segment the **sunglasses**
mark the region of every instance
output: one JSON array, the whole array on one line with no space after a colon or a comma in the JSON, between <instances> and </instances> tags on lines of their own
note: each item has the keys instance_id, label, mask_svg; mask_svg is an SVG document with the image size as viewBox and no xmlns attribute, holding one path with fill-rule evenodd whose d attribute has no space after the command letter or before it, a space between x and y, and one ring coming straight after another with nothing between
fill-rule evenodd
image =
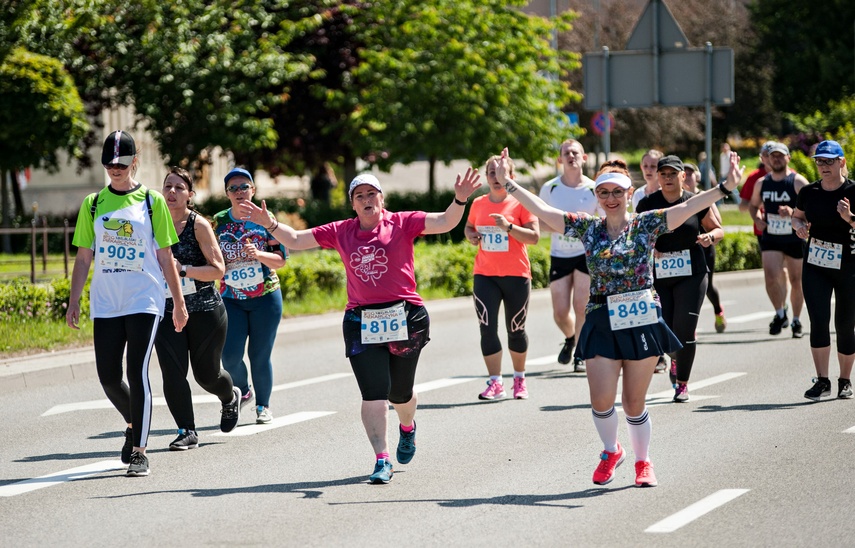
<instances>
[{"instance_id":1,"label":"sunglasses","mask_svg":"<svg viewBox=\"0 0 855 548\"><path fill-rule=\"evenodd\" d=\"M838 159L839 158L826 158L817 157L815 160L816 165L821 166L830 166L834 164Z\"/></svg>"},{"instance_id":2,"label":"sunglasses","mask_svg":"<svg viewBox=\"0 0 855 548\"><path fill-rule=\"evenodd\" d=\"M238 185L234 185L227 187L227 191L231 193L234 193L240 191L244 191L249 190L253 186L247 183L243 183L245 184Z\"/></svg>"},{"instance_id":3,"label":"sunglasses","mask_svg":"<svg viewBox=\"0 0 855 548\"><path fill-rule=\"evenodd\" d=\"M111 164L105 164L103 165L105 169L112 170L124 170L126 169L130 166L128 165L118 163L115 163Z\"/></svg>"},{"instance_id":4,"label":"sunglasses","mask_svg":"<svg viewBox=\"0 0 855 548\"><path fill-rule=\"evenodd\" d=\"M605 190L606 189L597 190L596 193L599 198L604 200L609 198L610 195L616 198L621 198L626 192L626 190L622 188L616 188L611 191Z\"/></svg>"}]
</instances>

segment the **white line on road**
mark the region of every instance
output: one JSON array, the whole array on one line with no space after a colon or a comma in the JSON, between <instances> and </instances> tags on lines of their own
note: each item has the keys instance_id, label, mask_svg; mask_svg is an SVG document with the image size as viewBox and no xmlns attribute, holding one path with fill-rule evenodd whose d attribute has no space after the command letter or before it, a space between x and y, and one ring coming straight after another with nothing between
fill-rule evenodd
<instances>
[{"instance_id":1,"label":"white line on road","mask_svg":"<svg viewBox=\"0 0 855 548\"><path fill-rule=\"evenodd\" d=\"M698 381L690 382L689 385L692 390L696 390L708 387L709 386L734 379L748 374L744 372L733 372L719 375ZM667 397L669 398L673 396L673 389L669 389L669 390L647 395L647 399L658 399Z\"/></svg>"},{"instance_id":2,"label":"white line on road","mask_svg":"<svg viewBox=\"0 0 855 548\"><path fill-rule=\"evenodd\" d=\"M843 432L845 433L850 433L855 434L855 426L852 426L854 427L848 429Z\"/></svg>"},{"instance_id":3,"label":"white line on road","mask_svg":"<svg viewBox=\"0 0 855 548\"><path fill-rule=\"evenodd\" d=\"M76 411L100 409L113 409L112 403L106 399L96 400L57 405L44 412L41 416L46 416ZM323 382L331 381L352 376L351 373L337 373L274 386L271 391L276 392L306 386ZM216 396L208 394L193 396L192 400L194 404L207 403L220 403L220 400ZM167 405L164 397L156 397L152 399L152 405L157 406Z\"/></svg>"},{"instance_id":4,"label":"white line on road","mask_svg":"<svg viewBox=\"0 0 855 548\"><path fill-rule=\"evenodd\" d=\"M0 487L0 496L9 497L18 495L70 481L85 478L105 472L123 469L128 466L117 460L112 460L108 461L102 461L26 480L10 484Z\"/></svg>"},{"instance_id":5,"label":"white line on road","mask_svg":"<svg viewBox=\"0 0 855 548\"><path fill-rule=\"evenodd\" d=\"M653 533L670 533L688 524L702 516L748 492L748 489L724 489L717 492L658 522L647 528L644 532Z\"/></svg>"},{"instance_id":6,"label":"white line on road","mask_svg":"<svg viewBox=\"0 0 855 548\"><path fill-rule=\"evenodd\" d=\"M528 360L526 362L526 366L537 366L551 364L558 364L557 358L557 354Z\"/></svg>"},{"instance_id":7,"label":"white line on road","mask_svg":"<svg viewBox=\"0 0 855 548\"><path fill-rule=\"evenodd\" d=\"M311 412L307 411L305 412L299 412L273 419L270 423L264 424L253 424L239 427L228 433L219 432L212 434L215 436L224 436L228 437L253 435L262 432L330 415L335 414L335 412L329 411L317 411Z\"/></svg>"},{"instance_id":8,"label":"white line on road","mask_svg":"<svg viewBox=\"0 0 855 548\"><path fill-rule=\"evenodd\" d=\"M417 384L413 388L414 392L418 393L422 393L433 390L460 384L483 378L476 376L467 376L463 377L457 377L440 379Z\"/></svg>"}]
</instances>

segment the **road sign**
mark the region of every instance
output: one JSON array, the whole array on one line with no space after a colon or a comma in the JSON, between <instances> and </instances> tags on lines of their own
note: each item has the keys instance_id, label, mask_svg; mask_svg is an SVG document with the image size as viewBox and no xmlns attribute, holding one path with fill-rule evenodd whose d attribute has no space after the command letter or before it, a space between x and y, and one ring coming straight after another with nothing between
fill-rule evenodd
<instances>
[{"instance_id":1,"label":"road sign","mask_svg":"<svg viewBox=\"0 0 855 548\"><path fill-rule=\"evenodd\" d=\"M611 132L615 124L615 119L610 113L607 117L601 110L592 117L590 125L593 132L598 136L603 135L606 131Z\"/></svg>"}]
</instances>

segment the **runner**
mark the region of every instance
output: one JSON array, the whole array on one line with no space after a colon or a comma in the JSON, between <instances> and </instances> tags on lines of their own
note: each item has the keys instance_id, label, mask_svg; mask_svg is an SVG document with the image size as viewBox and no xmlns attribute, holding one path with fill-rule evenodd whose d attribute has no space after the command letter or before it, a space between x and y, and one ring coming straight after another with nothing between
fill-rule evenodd
<instances>
[{"instance_id":1,"label":"runner","mask_svg":"<svg viewBox=\"0 0 855 548\"><path fill-rule=\"evenodd\" d=\"M633 193L631 202L632 204L632 210L634 211L639 201L646 196L659 190L659 185L657 171L658 161L664 155L660 150L650 149L643 156L640 165L643 177L645 181L645 185L637 189Z\"/></svg>"},{"instance_id":2,"label":"runner","mask_svg":"<svg viewBox=\"0 0 855 548\"><path fill-rule=\"evenodd\" d=\"M477 171L469 168L464 176L457 175L454 200L443 213L427 213L422 211L394 212L386 210L381 186L376 177L367 173L357 176L349 185L348 197L357 217L299 231L281 223L274 223L271 230L275 237L290 249L302 250L320 246L337 250L345 266L348 301L343 322L345 349L362 395L362 421L376 456L374 471L368 478L371 483L387 483L392 479L393 469L389 456L387 426L389 402L394 408L400 420L397 459L400 464L409 464L415 453L417 394L412 390L420 351L429 340L429 317L416 288L414 272L414 239L423 234L441 234L449 231L461 221L468 198L480 185ZM260 208L246 200L237 209L242 218L263 223L268 216L265 202Z\"/></svg>"},{"instance_id":3,"label":"runner","mask_svg":"<svg viewBox=\"0 0 855 548\"><path fill-rule=\"evenodd\" d=\"M852 245L852 236L855 223L852 206L855 201L855 181L847 178L846 161L842 147L835 141L824 141L817 146L814 157L821 179L806 187L799 193L798 204L793 214L793 226L800 238L808 238L807 256L804 261L804 282L805 300L811 322L810 340L811 352L817 376L814 386L804 393L806 398L815 401L831 395L831 385L829 377L831 301L833 292L835 303L834 323L837 336L837 354L840 370L838 382L838 399L852 399L851 373L855 356L855 249Z\"/></svg>"},{"instance_id":4,"label":"runner","mask_svg":"<svg viewBox=\"0 0 855 548\"><path fill-rule=\"evenodd\" d=\"M632 185L625 163L619 160L604 163L596 180L597 197L606 214L604 218L561 211L552 207L508 178L505 163L501 162L496 174L510 193L554 231L570 233L584 242L591 277L591 292L586 321L579 343L581 355L587 360L587 372L594 422L604 446L592 480L603 486L613 480L616 467L624 461L625 452L617 440L618 420L614 406L619 378L623 379L621 397L636 461L636 486L655 487L657 482L649 456L651 424L645 402L647 392L658 356L679 349L680 343L662 319L661 310L653 291L653 246L658 236L678 227L694 215L710 206L733 189L741 178L742 170L738 168L739 157L734 153L728 182L670 208L632 215L627 212L628 192ZM507 158L507 148L501 156Z\"/></svg>"},{"instance_id":5,"label":"runner","mask_svg":"<svg viewBox=\"0 0 855 548\"><path fill-rule=\"evenodd\" d=\"M487 387L478 397L483 400L503 399L505 395L501 373L502 365L502 347L498 332L499 306L504 302L505 324L509 349L513 367L513 398L528 399L525 372L528 338L525 329L531 286L531 269L526 246L538 244L540 236L538 220L510 196L495 176L499 157L494 155L485 163L489 193L473 200L464 231L467 241L479 247L474 264L473 298L480 329L480 345L489 376ZM513 164L509 159L510 177L514 177Z\"/></svg>"},{"instance_id":6,"label":"runner","mask_svg":"<svg viewBox=\"0 0 855 548\"><path fill-rule=\"evenodd\" d=\"M769 173L755 186L751 201L750 210L756 224L763 232L760 243L767 293L776 313L769 327L769 335L777 335L789 325L786 308L786 283L781 284L781 272L786 267L791 287L790 300L793 308L792 337L802 338L802 326L799 318L804 301L802 290L802 260L804 256L804 241L793 230L791 217L799 192L808 182L803 176L788 170L789 151L785 144L777 143L770 144L767 169Z\"/></svg>"},{"instance_id":7,"label":"runner","mask_svg":"<svg viewBox=\"0 0 855 548\"><path fill-rule=\"evenodd\" d=\"M128 467L127 476L147 476L151 471L146 451L151 419L151 392L148 373L149 362L158 322L164 314L164 277L174 301L172 320L175 330L181 331L189 319L170 247L178 241L164 197L133 179L139 164L134 139L126 132L119 130L110 134L104 142L101 159L110 181L108 187L85 198L78 213L73 242L78 248L73 269L66 320L70 328L78 329L80 317L80 300L92 261L95 265L90 288L90 316L93 320L95 359L99 380L108 398L122 415L127 425L121 459ZM122 355L125 351L128 385L123 382Z\"/></svg>"},{"instance_id":8,"label":"runner","mask_svg":"<svg viewBox=\"0 0 855 548\"><path fill-rule=\"evenodd\" d=\"M234 429L239 420L241 390L234 386L230 375L221 366L221 356L227 330L227 318L225 308L214 281L221 279L225 271L222 253L210 224L190 208L191 200L195 194L191 174L180 167L171 167L162 188L179 240L172 248L189 316L186 326L180 333L176 333L170 316L173 306L172 297L166 296L166 315L159 323L155 344L163 380L163 390L167 405L179 429L177 438L168 446L172 450L186 450L196 448L198 444L191 390L187 380L188 368L192 366L194 377L203 389L218 396L222 404L220 426L224 433Z\"/></svg>"},{"instance_id":9,"label":"runner","mask_svg":"<svg viewBox=\"0 0 855 548\"><path fill-rule=\"evenodd\" d=\"M714 204L709 208L699 211L672 232L659 236L655 244L655 264L654 287L660 299L663 319L680 341L682 347L671 354L671 380L675 389L674 402L685 402L689 400L688 383L696 354L696 330L700 311L708 285L708 269L702 248L712 246L723 238L723 230L713 211ZM639 213L669 208L689 200L694 194L683 189L683 181L686 175L682 161L678 157L670 155L659 159L658 168L660 190L642 199L635 210Z\"/></svg>"},{"instance_id":10,"label":"runner","mask_svg":"<svg viewBox=\"0 0 855 548\"><path fill-rule=\"evenodd\" d=\"M585 362L579 357L572 354L584 322L585 312L590 286L590 279L585 261L584 248L579 240L560 233L552 233L550 257L550 288L554 321L566 338L556 360L562 364L568 364L573 357L575 372L585 372ZM561 144L558 160L563 169L562 174L546 183L541 189L539 195L547 204L560 210L584 212L593 215L601 215L594 192L594 181L582 174L582 167L588 160L581 143L569 138Z\"/></svg>"}]
</instances>

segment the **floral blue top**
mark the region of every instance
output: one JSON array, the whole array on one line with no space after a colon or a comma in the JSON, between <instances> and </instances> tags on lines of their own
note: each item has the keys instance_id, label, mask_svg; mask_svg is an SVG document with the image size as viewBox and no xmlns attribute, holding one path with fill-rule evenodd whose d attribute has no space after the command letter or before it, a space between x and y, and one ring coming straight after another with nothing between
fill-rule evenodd
<instances>
[{"instance_id":1,"label":"floral blue top","mask_svg":"<svg viewBox=\"0 0 855 548\"><path fill-rule=\"evenodd\" d=\"M616 240L609 239L605 218L595 217L585 214L566 213L565 222L565 234L580 239L585 247L586 262L591 278L590 294L605 296L646 289L653 289L653 254L655 242L658 236L668 232L665 209L659 209L632 216L628 225ZM602 305L589 302L587 312Z\"/></svg>"}]
</instances>

